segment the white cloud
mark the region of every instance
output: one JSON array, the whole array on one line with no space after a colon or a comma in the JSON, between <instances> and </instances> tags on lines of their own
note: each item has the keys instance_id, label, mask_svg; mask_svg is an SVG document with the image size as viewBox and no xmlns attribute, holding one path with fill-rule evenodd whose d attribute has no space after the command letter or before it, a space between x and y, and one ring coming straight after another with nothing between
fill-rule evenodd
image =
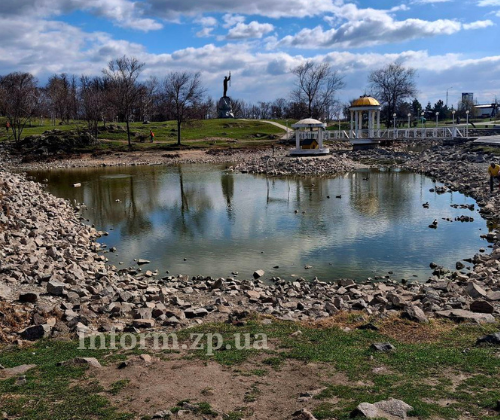
<instances>
[{"instance_id":1,"label":"white cloud","mask_svg":"<svg viewBox=\"0 0 500 420\"><path fill-rule=\"evenodd\" d=\"M483 7L496 7L500 6L500 0L481 0L478 2L478 6Z\"/></svg>"},{"instance_id":2,"label":"white cloud","mask_svg":"<svg viewBox=\"0 0 500 420\"><path fill-rule=\"evenodd\" d=\"M386 15L383 19L367 19L345 23L336 29L325 30L319 26L312 29L305 28L295 35L285 37L277 43L277 47L283 47L288 46L300 48L355 48L372 46L440 35L451 35L461 30L462 26L459 22L450 20L438 20L430 22L418 19L409 19L402 21L394 21L391 17Z\"/></svg>"},{"instance_id":3,"label":"white cloud","mask_svg":"<svg viewBox=\"0 0 500 420\"><path fill-rule=\"evenodd\" d=\"M237 25L230 29L227 35L227 39L235 39L262 38L266 34L273 31L275 27L271 24L265 23L263 24L252 20L249 24L239 23Z\"/></svg>"},{"instance_id":4,"label":"white cloud","mask_svg":"<svg viewBox=\"0 0 500 420\"><path fill-rule=\"evenodd\" d=\"M440 3L449 2L453 0L415 0L411 3L427 4Z\"/></svg>"},{"instance_id":5,"label":"white cloud","mask_svg":"<svg viewBox=\"0 0 500 420\"><path fill-rule=\"evenodd\" d=\"M223 17L224 22L225 22L223 26L225 28L229 28L239 23L243 23L245 21L245 17L240 15L225 14Z\"/></svg>"},{"instance_id":6,"label":"white cloud","mask_svg":"<svg viewBox=\"0 0 500 420\"><path fill-rule=\"evenodd\" d=\"M490 20L484 20L482 21L478 21L467 24L464 24L463 27L466 30L470 30L481 29L492 26L495 24Z\"/></svg>"},{"instance_id":7,"label":"white cloud","mask_svg":"<svg viewBox=\"0 0 500 420\"><path fill-rule=\"evenodd\" d=\"M191 16L206 13L212 13L217 12L222 13L252 15L257 15L275 18L288 17L297 17L316 16L332 10L334 4L338 3L340 0L253 0L245 1L223 0L153 0L144 0L152 15L168 19L175 19L183 15L187 15Z\"/></svg>"},{"instance_id":8,"label":"white cloud","mask_svg":"<svg viewBox=\"0 0 500 420\"><path fill-rule=\"evenodd\" d=\"M77 11L86 11L96 16L105 18L113 22L117 25L123 27L147 32L148 31L161 29L163 25L155 20L144 16L144 10L141 3L134 2L129 0L20 0L2 0L2 15L6 15L36 17L50 17Z\"/></svg>"},{"instance_id":9,"label":"white cloud","mask_svg":"<svg viewBox=\"0 0 500 420\"><path fill-rule=\"evenodd\" d=\"M212 27L217 26L218 22L214 17L202 17L200 18L195 20L195 22L200 24L204 27Z\"/></svg>"},{"instance_id":10,"label":"white cloud","mask_svg":"<svg viewBox=\"0 0 500 420\"><path fill-rule=\"evenodd\" d=\"M103 32L87 32L80 28L52 20L36 18L28 14L16 16L2 13L0 17L0 75L15 71L27 71L36 75L43 81L53 73L85 74L98 75L110 60L125 55L135 57L146 63L144 78L155 75L160 78L172 70L200 71L205 85L212 96L218 98L222 93L222 78L231 69L233 76L232 97L253 102L274 100L279 97L287 97L293 86L294 79L289 70L308 59L329 63L343 74L347 85L341 94L346 99L358 96L365 91L368 72L398 60L418 70L418 83L422 88L421 102L435 101L447 86L454 86L457 91L470 91L488 101L490 91L500 88L500 56L486 56L472 59L463 54L432 54L426 51L405 51L390 54L374 53L358 53L346 51L329 51L325 53L306 52L308 57L254 47L263 43L230 43L218 46L211 44L198 48L187 48L167 54L152 54L142 45L115 38ZM319 28L318 32L309 35L310 43L317 46L319 42L334 42L337 47L343 42L349 45L362 45L371 41L374 32L376 42L397 42L412 34L422 32L427 36L449 32L454 33L465 28L474 29L490 26L489 21L481 21L464 24L446 20L427 22L413 19L398 21L384 12L340 6L337 2L332 12L334 17L348 21L331 32ZM217 23L214 19L202 17L195 21L209 32ZM222 19L221 23L234 22L230 27L237 33L239 15L228 15L227 19ZM269 36L264 42L273 43L280 42ZM257 21L254 34L259 35L259 25ZM40 7L48 5L48 1L41 0ZM253 26L251 22L242 28Z\"/></svg>"},{"instance_id":11,"label":"white cloud","mask_svg":"<svg viewBox=\"0 0 500 420\"><path fill-rule=\"evenodd\" d=\"M215 28L213 27L205 27L196 33L196 36L201 38L206 37L210 37L214 35L212 33Z\"/></svg>"}]
</instances>

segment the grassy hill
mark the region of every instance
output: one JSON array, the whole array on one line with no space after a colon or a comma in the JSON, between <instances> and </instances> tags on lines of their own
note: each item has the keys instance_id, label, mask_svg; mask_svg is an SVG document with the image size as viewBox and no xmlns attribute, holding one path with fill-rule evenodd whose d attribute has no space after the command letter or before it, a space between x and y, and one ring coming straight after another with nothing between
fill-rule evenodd
<instances>
[{"instance_id":1,"label":"grassy hill","mask_svg":"<svg viewBox=\"0 0 500 420\"><path fill-rule=\"evenodd\" d=\"M278 127L258 120L220 119L200 120L185 122L181 128L181 141L184 147L193 148L222 147L247 147L269 145L280 139L285 132ZM134 149L158 148L165 149L175 148L177 144L177 125L175 121L165 121L163 122L152 122L148 124L138 123L131 123L131 132ZM126 127L124 123L109 123L99 126L99 136L100 144L97 148L110 149L123 149L127 144L127 138ZM86 130L87 126L84 121L75 121L68 124L61 124L57 121L55 126L48 120L34 120L31 125L27 126L23 132L23 137L35 135L40 135L52 130L58 130L63 136L65 132ZM7 133L4 128L5 122L0 119L0 141L12 139L11 132ZM152 145L149 141L149 133L151 129L155 135L155 141Z\"/></svg>"}]
</instances>

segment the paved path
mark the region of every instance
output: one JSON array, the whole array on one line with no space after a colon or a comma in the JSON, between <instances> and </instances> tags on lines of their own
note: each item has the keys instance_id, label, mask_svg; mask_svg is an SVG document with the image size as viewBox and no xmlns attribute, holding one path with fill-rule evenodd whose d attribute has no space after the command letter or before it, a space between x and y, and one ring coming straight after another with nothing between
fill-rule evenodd
<instances>
[{"instance_id":1,"label":"paved path","mask_svg":"<svg viewBox=\"0 0 500 420\"><path fill-rule=\"evenodd\" d=\"M281 140L286 140L289 138L289 134L294 131L294 130L283 125L279 123L273 121L263 120L254 120L244 119L242 120L251 121L257 121L270 124L280 128L284 130L287 133L281 137Z\"/></svg>"},{"instance_id":2,"label":"paved path","mask_svg":"<svg viewBox=\"0 0 500 420\"><path fill-rule=\"evenodd\" d=\"M478 137L477 140L474 141L474 143L487 144L495 145L500 146L500 135L497 135L493 136L488 136Z\"/></svg>"}]
</instances>

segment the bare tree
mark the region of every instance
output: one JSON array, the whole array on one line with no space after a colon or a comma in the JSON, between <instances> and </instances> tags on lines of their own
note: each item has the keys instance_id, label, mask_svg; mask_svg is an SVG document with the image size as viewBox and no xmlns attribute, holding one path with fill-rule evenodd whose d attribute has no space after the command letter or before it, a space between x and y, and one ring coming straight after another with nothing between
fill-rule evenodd
<instances>
[{"instance_id":1,"label":"bare tree","mask_svg":"<svg viewBox=\"0 0 500 420\"><path fill-rule=\"evenodd\" d=\"M38 106L39 90L37 86L37 80L33 75L26 73L14 72L0 78L0 112L7 117L12 129L14 139L16 142L20 141L22 133L28 121L34 116Z\"/></svg>"},{"instance_id":2,"label":"bare tree","mask_svg":"<svg viewBox=\"0 0 500 420\"><path fill-rule=\"evenodd\" d=\"M181 145L181 124L185 121L188 116L190 111L201 101L205 92L201 84L200 73L173 72L168 75L164 81L163 87L165 99L177 123L177 135L178 145Z\"/></svg>"},{"instance_id":3,"label":"bare tree","mask_svg":"<svg viewBox=\"0 0 500 420\"><path fill-rule=\"evenodd\" d=\"M103 70L104 75L109 84L111 93L108 97L112 105L116 107L117 111L121 114L126 123L127 131L128 144L131 149L130 126L130 117L135 105L137 105L143 93L143 89L137 80L145 64L140 62L135 58L124 57L110 61L108 68Z\"/></svg>"},{"instance_id":4,"label":"bare tree","mask_svg":"<svg viewBox=\"0 0 500 420\"><path fill-rule=\"evenodd\" d=\"M103 118L105 107L105 102L106 96L104 80L102 78L98 77L91 78L87 76L82 76L80 80L81 87L80 90L80 101L84 119L87 121L89 130L93 133L96 139L98 138L98 124Z\"/></svg>"},{"instance_id":5,"label":"bare tree","mask_svg":"<svg viewBox=\"0 0 500 420\"><path fill-rule=\"evenodd\" d=\"M416 75L416 70L404 67L398 63L392 63L381 69L373 71L368 78L369 86L373 95L384 105L386 123L389 124L393 115L397 110L401 102L408 98L415 97L417 92L415 79Z\"/></svg>"},{"instance_id":6,"label":"bare tree","mask_svg":"<svg viewBox=\"0 0 500 420\"><path fill-rule=\"evenodd\" d=\"M70 118L75 118L77 110L77 85L75 76L69 76L63 72L61 75L54 75L50 77L45 90L50 102L51 111L54 119L58 117L63 121L68 121L69 123Z\"/></svg>"},{"instance_id":7,"label":"bare tree","mask_svg":"<svg viewBox=\"0 0 500 420\"><path fill-rule=\"evenodd\" d=\"M292 73L297 77L296 88L292 93L292 102L306 102L308 111L310 117L317 116L325 110L334 100L335 95L337 91L344 87L343 78L339 75L337 71L333 71L328 63L318 64L311 61L307 61L292 70Z\"/></svg>"}]
</instances>

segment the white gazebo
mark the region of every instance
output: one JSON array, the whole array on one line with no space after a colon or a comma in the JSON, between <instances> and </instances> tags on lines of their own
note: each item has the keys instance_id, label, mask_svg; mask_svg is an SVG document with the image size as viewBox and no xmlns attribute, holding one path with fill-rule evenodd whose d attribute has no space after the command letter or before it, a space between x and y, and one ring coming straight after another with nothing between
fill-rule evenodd
<instances>
[{"instance_id":1,"label":"white gazebo","mask_svg":"<svg viewBox=\"0 0 500 420\"><path fill-rule=\"evenodd\" d=\"M380 143L380 121L381 107L379 102L374 98L365 95L352 102L350 109L350 114L351 143L355 146L366 146L375 145ZM364 115L367 115L367 129L363 128Z\"/></svg>"},{"instance_id":2,"label":"white gazebo","mask_svg":"<svg viewBox=\"0 0 500 420\"><path fill-rule=\"evenodd\" d=\"M323 143L324 137L324 131L326 128L326 124L318 120L310 118L307 118L299 121L291 126L295 129L296 148L290 151L290 155L300 155L313 156L329 154L329 149L324 147Z\"/></svg>"}]
</instances>

